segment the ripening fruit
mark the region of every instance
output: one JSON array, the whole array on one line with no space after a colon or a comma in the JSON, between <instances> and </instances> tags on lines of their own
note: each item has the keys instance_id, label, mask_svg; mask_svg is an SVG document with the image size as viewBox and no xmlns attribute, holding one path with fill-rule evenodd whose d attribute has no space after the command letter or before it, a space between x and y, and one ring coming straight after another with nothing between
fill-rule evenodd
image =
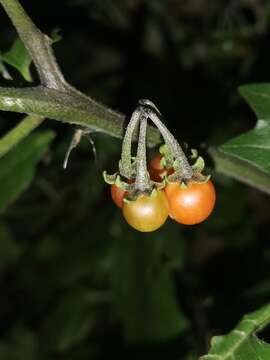
<instances>
[{"instance_id":1,"label":"ripening fruit","mask_svg":"<svg viewBox=\"0 0 270 360\"><path fill-rule=\"evenodd\" d=\"M138 231L145 232L150 232L156 230L162 226L165 222L168 216L169 212L169 207L167 198L163 190L156 190L156 192L150 196L144 194L139 196L135 201L124 202L123 211L123 215L128 224Z\"/></svg>"},{"instance_id":2,"label":"ripening fruit","mask_svg":"<svg viewBox=\"0 0 270 360\"><path fill-rule=\"evenodd\" d=\"M169 202L169 208L170 206L169 214L172 219L182 224L188 225L192 225L197 224L202 222L210 215L214 208L216 199L216 195L215 188L212 181L208 180L206 183L200 183L189 181L186 188L180 186L179 182L168 183L165 188L165 192Z\"/></svg>"},{"instance_id":3,"label":"ripening fruit","mask_svg":"<svg viewBox=\"0 0 270 360\"><path fill-rule=\"evenodd\" d=\"M120 208L123 208L123 204L124 204L123 200L126 193L127 192L123 189L114 184L112 184L110 189L111 191L111 195L112 199L116 205Z\"/></svg>"},{"instance_id":4,"label":"ripening fruit","mask_svg":"<svg viewBox=\"0 0 270 360\"><path fill-rule=\"evenodd\" d=\"M149 166L149 170L150 178L154 181L159 182L163 180L163 176L166 174L168 175L172 174L173 170L174 169L168 169L164 168L161 164L161 161L163 156L159 153L154 156L154 158L150 161Z\"/></svg>"}]
</instances>

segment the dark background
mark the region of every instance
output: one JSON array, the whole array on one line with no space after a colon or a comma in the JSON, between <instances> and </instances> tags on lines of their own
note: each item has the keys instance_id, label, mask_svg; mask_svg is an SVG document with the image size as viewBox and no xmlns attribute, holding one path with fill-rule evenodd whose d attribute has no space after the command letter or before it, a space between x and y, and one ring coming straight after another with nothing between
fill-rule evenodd
<instances>
[{"instance_id":1,"label":"dark background","mask_svg":"<svg viewBox=\"0 0 270 360\"><path fill-rule=\"evenodd\" d=\"M245 83L269 81L269 3L261 1L156 1L122 0L117 2L92 0L25 1L21 2L40 30L48 34L58 27L63 39L53 47L66 79L82 91L105 104L126 114L131 114L140 98L149 98L159 107L169 128L179 140L187 142L201 151L204 155L217 187L217 206L211 218L202 225L186 227L170 222L159 232L148 235L137 233L124 223L120 212L113 204L101 174L104 168L111 172L117 169L121 143L116 139L100 134L93 135L97 150L96 160L86 139L72 154L67 171L62 170L62 162L72 134L71 126L61 125L51 120L40 127L54 129L56 137L50 151L39 166L34 181L26 193L1 216L0 258L0 354L5 354L5 359L107 359L109 355L124 358L145 358L196 359L197 355L207 352L211 336L229 331L246 312L251 311L268 301L270 293L269 199L267 195L215 173L207 153L208 146L218 145L255 126L255 116L237 92L237 87ZM179 308L187 324L181 333L159 339L126 340L128 323L133 321L130 313L124 320L116 315L117 301L115 283L125 286L135 280L121 263L141 247L150 250L158 243L162 246L158 259L158 266L169 266L176 290ZM2 8L0 14L0 48L3 52L10 47L17 35ZM15 114L0 113L2 135L16 123L20 116ZM123 301L128 302L144 289L138 281ZM16 71L8 68L16 80L11 85L28 86ZM134 271L136 279L140 276L141 261L139 256ZM11 83L2 79L0 85L5 86Z\"/></svg>"}]
</instances>

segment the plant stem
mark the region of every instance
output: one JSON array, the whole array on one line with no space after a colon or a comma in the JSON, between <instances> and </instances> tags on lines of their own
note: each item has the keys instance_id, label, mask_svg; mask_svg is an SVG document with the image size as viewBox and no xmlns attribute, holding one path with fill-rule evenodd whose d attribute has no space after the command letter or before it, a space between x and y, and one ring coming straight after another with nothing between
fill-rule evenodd
<instances>
[{"instance_id":1,"label":"plant stem","mask_svg":"<svg viewBox=\"0 0 270 360\"><path fill-rule=\"evenodd\" d=\"M122 138L124 133L125 123L125 119L124 115L110 109L89 98L86 98L73 93L71 94L60 92L52 89L48 89L40 86L32 88L0 88L0 109L2 110L23 113L34 114L67 123L79 125L90 130L107 134L114 137ZM154 127L148 127L148 146L155 146L160 144L161 140L159 132ZM135 141L136 135L133 139Z\"/></svg>"},{"instance_id":2,"label":"plant stem","mask_svg":"<svg viewBox=\"0 0 270 360\"><path fill-rule=\"evenodd\" d=\"M79 91L66 82L59 68L51 47L51 40L38 29L26 13L23 8L17 0L0 0L1 3L11 19L33 60L39 74L42 86L31 88L0 88L0 110L11 111L36 115L70 123L80 125L93 131L97 131L121 138L123 137L125 116L95 101ZM148 146L157 146L161 141L159 132L154 127L148 127Z\"/></svg>"},{"instance_id":3,"label":"plant stem","mask_svg":"<svg viewBox=\"0 0 270 360\"><path fill-rule=\"evenodd\" d=\"M128 179L131 179L132 175L132 156L131 152L132 148L132 140L134 132L140 118L141 114L138 110L136 108L132 115L128 125L126 129L125 135L123 139L122 145L121 160L119 166L120 174Z\"/></svg>"},{"instance_id":4,"label":"plant stem","mask_svg":"<svg viewBox=\"0 0 270 360\"><path fill-rule=\"evenodd\" d=\"M15 127L11 130L3 137L0 140L0 158L6 154L12 148L19 142L24 138L33 130L43 122L44 118L34 115L28 115Z\"/></svg>"},{"instance_id":5,"label":"plant stem","mask_svg":"<svg viewBox=\"0 0 270 360\"><path fill-rule=\"evenodd\" d=\"M140 118L140 128L136 160L136 175L135 186L136 190L143 191L144 191L150 188L150 185L149 180L150 180L149 175L147 170L146 153L146 136L147 122L147 118L144 114Z\"/></svg>"},{"instance_id":6,"label":"plant stem","mask_svg":"<svg viewBox=\"0 0 270 360\"><path fill-rule=\"evenodd\" d=\"M175 159L175 171L174 175L180 177L184 179L189 179L193 176L193 171L181 147L177 141L167 128L161 121L155 111L154 111L149 107L145 109L145 110L152 121L157 127L162 135L173 156Z\"/></svg>"}]
</instances>

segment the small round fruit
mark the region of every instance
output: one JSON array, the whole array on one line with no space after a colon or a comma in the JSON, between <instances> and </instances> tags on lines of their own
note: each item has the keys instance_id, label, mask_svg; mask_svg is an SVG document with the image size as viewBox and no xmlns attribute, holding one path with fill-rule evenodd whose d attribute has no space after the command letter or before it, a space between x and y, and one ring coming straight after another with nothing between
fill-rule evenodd
<instances>
[{"instance_id":1,"label":"small round fruit","mask_svg":"<svg viewBox=\"0 0 270 360\"><path fill-rule=\"evenodd\" d=\"M114 184L112 184L110 189L111 191L111 195L112 199L116 205L120 208L123 208L124 201L123 200L126 193L127 192L123 189Z\"/></svg>"},{"instance_id":2,"label":"small round fruit","mask_svg":"<svg viewBox=\"0 0 270 360\"><path fill-rule=\"evenodd\" d=\"M161 164L161 161L163 157L160 153L159 153L154 156L154 157L150 162L149 166L149 170L150 178L155 181L159 182L163 180L163 177L165 174L170 175L173 171L173 169L168 169L164 168Z\"/></svg>"},{"instance_id":3,"label":"small round fruit","mask_svg":"<svg viewBox=\"0 0 270 360\"><path fill-rule=\"evenodd\" d=\"M162 226L165 222L168 216L169 208L168 201L165 194L163 190L156 190L151 196L145 195L141 195L134 201L124 202L123 211L123 215L128 224L137 230L143 232L150 232L156 230Z\"/></svg>"},{"instance_id":4,"label":"small round fruit","mask_svg":"<svg viewBox=\"0 0 270 360\"><path fill-rule=\"evenodd\" d=\"M198 183L191 181L187 183L187 187L181 187L179 182L169 183L165 188L165 192L168 199L170 208L169 213L170 217L176 221L182 224L188 225L192 225L197 224L202 222L210 215L214 208L216 199L216 195L215 188L212 182L209 180L205 183Z\"/></svg>"}]
</instances>

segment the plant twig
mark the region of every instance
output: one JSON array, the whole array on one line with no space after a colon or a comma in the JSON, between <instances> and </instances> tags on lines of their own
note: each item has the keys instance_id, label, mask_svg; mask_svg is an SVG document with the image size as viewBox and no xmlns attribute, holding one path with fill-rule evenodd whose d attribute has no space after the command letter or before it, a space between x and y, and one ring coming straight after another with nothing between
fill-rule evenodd
<instances>
[{"instance_id":1,"label":"plant twig","mask_svg":"<svg viewBox=\"0 0 270 360\"><path fill-rule=\"evenodd\" d=\"M150 178L147 170L146 149L146 138L147 122L147 118L144 114L140 118L140 128L138 145L137 149L136 166L137 171L136 172L136 176L135 185L136 189L142 191L149 190L151 187L149 182Z\"/></svg>"},{"instance_id":2,"label":"plant twig","mask_svg":"<svg viewBox=\"0 0 270 360\"><path fill-rule=\"evenodd\" d=\"M80 125L91 130L102 132L113 136L122 138L124 133L124 127L125 116L114 111L83 94L66 82L54 56L51 47L51 40L38 29L26 13L18 0L0 0L1 3L12 21L31 56L37 69L42 85L34 88L0 88L0 110L11 111L36 115L70 123ZM158 145L161 140L159 133L155 128L149 126L148 135L148 145L153 146Z\"/></svg>"},{"instance_id":3,"label":"plant twig","mask_svg":"<svg viewBox=\"0 0 270 360\"><path fill-rule=\"evenodd\" d=\"M132 146L132 140L134 132L139 121L141 115L140 110L139 112L136 108L132 115L128 125L126 129L125 135L123 139L122 145L121 158L119 165L120 174L128 179L131 179L132 175L132 152L131 154Z\"/></svg>"},{"instance_id":4,"label":"plant twig","mask_svg":"<svg viewBox=\"0 0 270 360\"><path fill-rule=\"evenodd\" d=\"M3 137L0 140L0 158L3 156L10 150L19 142L23 139L33 130L43 122L44 118L34 115L28 115L15 127L11 130Z\"/></svg>"},{"instance_id":5,"label":"plant twig","mask_svg":"<svg viewBox=\"0 0 270 360\"><path fill-rule=\"evenodd\" d=\"M2 110L23 113L34 114L63 122L79 125L97 132L101 132L122 139L125 127L125 119L124 115L105 107L93 100L74 94L63 93L52 89L48 89L41 86L32 88L0 88L0 109ZM148 126L148 146L155 146L161 142L160 133L154 128ZM134 135L134 140L137 138Z\"/></svg>"}]
</instances>

